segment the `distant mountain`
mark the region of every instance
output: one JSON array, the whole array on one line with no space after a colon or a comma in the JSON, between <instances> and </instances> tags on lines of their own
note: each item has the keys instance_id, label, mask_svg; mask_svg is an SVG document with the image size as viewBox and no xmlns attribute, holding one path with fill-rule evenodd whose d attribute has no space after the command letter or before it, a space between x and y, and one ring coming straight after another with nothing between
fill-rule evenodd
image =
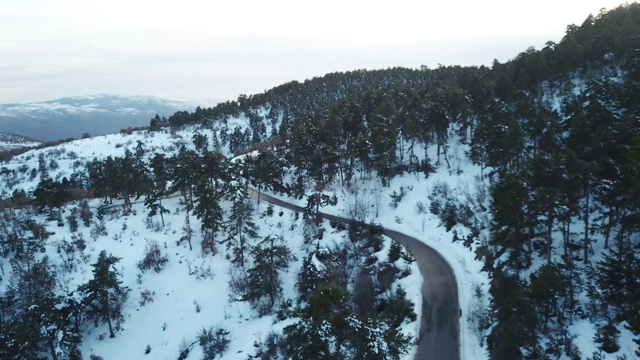
<instances>
[{"instance_id":1,"label":"distant mountain","mask_svg":"<svg viewBox=\"0 0 640 360\"><path fill-rule=\"evenodd\" d=\"M0 152L5 151L11 150L24 147L32 147L41 144L41 142L35 140L27 137L15 134L7 133L0 133Z\"/></svg>"},{"instance_id":2,"label":"distant mountain","mask_svg":"<svg viewBox=\"0 0 640 360\"><path fill-rule=\"evenodd\" d=\"M80 138L84 133L98 135L116 132L123 128L148 125L150 118L158 114L162 116L169 116L178 111L192 111L198 106L212 106L217 102L213 100L184 100L166 99L150 96L132 96L97 95L93 96L69 97L43 102L16 104L0 104L0 132L17 134L44 141L54 140L72 137Z\"/></svg>"}]
</instances>

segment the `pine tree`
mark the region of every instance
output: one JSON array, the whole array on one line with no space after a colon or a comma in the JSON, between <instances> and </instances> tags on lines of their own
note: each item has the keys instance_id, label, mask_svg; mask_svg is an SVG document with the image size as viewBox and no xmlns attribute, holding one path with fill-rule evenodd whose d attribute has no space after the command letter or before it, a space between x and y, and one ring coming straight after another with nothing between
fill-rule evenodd
<instances>
[{"instance_id":1,"label":"pine tree","mask_svg":"<svg viewBox=\"0 0 640 360\"><path fill-rule=\"evenodd\" d=\"M317 248L314 252L310 252L304 259L299 273L298 274L298 279L296 283L296 286L302 300L307 301L309 297L320 285L326 282L326 277L323 271L325 269L319 269L316 265L317 260L314 261L315 254L319 251Z\"/></svg>"},{"instance_id":2,"label":"pine tree","mask_svg":"<svg viewBox=\"0 0 640 360\"><path fill-rule=\"evenodd\" d=\"M491 284L490 293L493 298L493 313L495 324L488 338L487 342L492 359L520 359L525 358L525 353L532 352L536 345L536 332L531 330L536 328L538 319L530 300L527 284L523 282L516 277L497 270Z\"/></svg>"},{"instance_id":3,"label":"pine tree","mask_svg":"<svg viewBox=\"0 0 640 360\"><path fill-rule=\"evenodd\" d=\"M285 338L283 343L285 354L293 360L316 359L332 359L341 358L340 349L330 345L336 340L336 328L340 329L346 327L346 322L351 313L348 303L348 296L340 287L333 285L323 285L318 288L310 298L307 306L299 310L300 321L284 328L283 333Z\"/></svg>"},{"instance_id":4,"label":"pine tree","mask_svg":"<svg viewBox=\"0 0 640 360\"><path fill-rule=\"evenodd\" d=\"M509 252L509 264L513 269L520 270L524 268L530 264L532 248L530 240L530 236L525 235L525 230L527 227L527 209L526 207L529 202L529 194L525 184L519 174L503 173L498 181L492 184L490 191L492 196L491 210L493 215L493 234L491 240L491 244L497 247L500 254L505 252ZM528 249L525 249L525 244L529 245Z\"/></svg>"},{"instance_id":5,"label":"pine tree","mask_svg":"<svg viewBox=\"0 0 640 360\"><path fill-rule=\"evenodd\" d=\"M251 253L253 257L253 267L248 270L247 285L247 291L245 297L259 313L261 315L268 314L282 294L282 290L281 281L279 277L278 271L286 270L292 258L291 253L281 237L271 235L264 239L252 249Z\"/></svg>"},{"instance_id":6,"label":"pine tree","mask_svg":"<svg viewBox=\"0 0 640 360\"><path fill-rule=\"evenodd\" d=\"M229 193L233 203L231 209L226 225L227 238L220 243L227 243L227 248L233 252L232 261L242 267L245 265L245 254L251 245L250 242L258 236L258 226L253 222L252 217L254 209L248 199L248 195L241 184L236 181L229 183L230 189Z\"/></svg>"},{"instance_id":7,"label":"pine tree","mask_svg":"<svg viewBox=\"0 0 640 360\"><path fill-rule=\"evenodd\" d=\"M203 239L202 248L203 252L210 251L212 255L217 252L215 245L215 239L218 232L224 227L223 216L223 211L219 203L219 196L207 177L202 177L199 182L196 189L196 201L193 212L201 221L201 226L203 233Z\"/></svg>"},{"instance_id":8,"label":"pine tree","mask_svg":"<svg viewBox=\"0 0 640 360\"><path fill-rule=\"evenodd\" d=\"M600 297L599 301L603 307L608 308L615 316L616 321L632 321L637 327L638 311L640 307L638 304L640 300L640 290L638 278L640 277L640 256L638 255L633 243L627 234L622 233L618 236L615 246L611 247L608 252L603 254L602 260L598 262L596 272L596 281L597 285L600 290Z\"/></svg>"},{"instance_id":9,"label":"pine tree","mask_svg":"<svg viewBox=\"0 0 640 360\"><path fill-rule=\"evenodd\" d=\"M107 322L111 339L115 336L112 320L116 322L116 330L124 319L122 312L122 307L128 296L129 289L121 285L122 281L120 280L121 274L114 268L120 259L111 255L107 255L106 251L102 250L99 255L96 263L92 264L93 270L93 278L78 288L79 292L83 294L83 303L86 307L86 313L88 317L93 319L96 326L101 322Z\"/></svg>"}]
</instances>

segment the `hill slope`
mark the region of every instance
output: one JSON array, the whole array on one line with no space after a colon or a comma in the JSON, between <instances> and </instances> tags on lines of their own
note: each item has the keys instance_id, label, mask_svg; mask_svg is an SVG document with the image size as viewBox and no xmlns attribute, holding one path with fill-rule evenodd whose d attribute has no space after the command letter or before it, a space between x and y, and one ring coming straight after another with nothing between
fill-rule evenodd
<instances>
[{"instance_id":1,"label":"hill slope","mask_svg":"<svg viewBox=\"0 0 640 360\"><path fill-rule=\"evenodd\" d=\"M40 142L24 136L8 133L4 133L0 132L0 152L28 147L32 147L41 144Z\"/></svg>"}]
</instances>

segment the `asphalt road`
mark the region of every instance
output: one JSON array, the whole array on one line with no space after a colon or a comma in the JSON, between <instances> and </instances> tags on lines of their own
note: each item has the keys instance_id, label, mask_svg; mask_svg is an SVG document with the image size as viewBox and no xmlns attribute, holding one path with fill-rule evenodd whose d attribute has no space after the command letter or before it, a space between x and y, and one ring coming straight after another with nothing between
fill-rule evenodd
<instances>
[{"instance_id":1,"label":"asphalt road","mask_svg":"<svg viewBox=\"0 0 640 360\"><path fill-rule=\"evenodd\" d=\"M417 360L459 360L459 310L457 283L451 267L438 252L416 239L396 231L385 229L385 234L405 246L416 260L424 280L422 288L423 305L422 303L423 312L421 322ZM259 199L290 210L302 212L303 208L261 193ZM322 217L329 220L352 221L348 219L321 213ZM253 190L252 196L257 197L257 191Z\"/></svg>"}]
</instances>

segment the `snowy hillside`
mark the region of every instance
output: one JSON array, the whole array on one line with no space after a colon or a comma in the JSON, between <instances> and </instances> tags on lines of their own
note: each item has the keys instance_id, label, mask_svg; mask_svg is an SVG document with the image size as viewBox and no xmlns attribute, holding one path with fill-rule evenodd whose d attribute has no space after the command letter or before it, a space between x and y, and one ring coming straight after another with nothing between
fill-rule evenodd
<instances>
[{"instance_id":1,"label":"snowy hillside","mask_svg":"<svg viewBox=\"0 0 640 360\"><path fill-rule=\"evenodd\" d=\"M19 135L7 133L0 133L0 152L4 151L17 149L27 147L31 147L39 145L41 143L35 140Z\"/></svg>"},{"instance_id":2,"label":"snowy hillside","mask_svg":"<svg viewBox=\"0 0 640 360\"><path fill-rule=\"evenodd\" d=\"M201 221L192 215L186 223L184 198L177 193L162 201L168 212L163 215L164 227L159 216L150 217L142 198L124 212L121 199L104 208L102 200L76 201L62 207L60 211L38 213L32 208L4 212L6 216L2 223L3 234L16 234L38 244L31 262L45 262L57 277L56 294L66 296L92 278L92 266L103 251L120 259L114 267L122 276L122 286L128 289L128 295L122 306L122 318L115 323L115 337L110 339L107 324L101 323L95 328L89 320L81 326L82 343L79 349L84 356L94 355L109 359L139 359L145 356L155 359L175 359L189 349L188 358L203 358L205 347L199 346L199 336L207 329L220 330L229 345L221 358L228 359L244 359L267 349L274 335L282 334L284 328L296 323L291 311L297 305L299 274L306 258L311 260L311 265L317 272L330 271L336 254L350 254L344 264L347 278L353 279L364 261L363 255L376 260L366 266L374 276L390 266L397 270L396 279L389 288L375 281L378 292L383 286L387 289L375 297L393 299L396 289L403 288L418 319L421 313L420 287L422 279L415 263L403 256L388 263L393 247L389 238L385 238L376 250L362 248L357 256L349 250L355 243L347 228L325 221L313 225L300 214L268 206L265 202L248 201L254 209L250 216L259 230L250 245L257 247L273 238L282 242L291 253L287 266L278 271L283 290L277 307L261 317L249 301L241 301L239 296L229 286L238 270L231 260L233 255L223 244L216 244L213 252L202 244ZM27 152L2 165L2 198L9 198L17 190L32 194L44 176L54 179L73 178L92 160L124 156L126 151L143 146L148 157L160 152L168 157L177 153L181 145L193 149L192 137L194 132L218 138L220 129L211 130L190 126L180 131L135 132L131 135L115 134L79 140L49 148ZM0 262L2 273L0 285L3 293L20 282L18 274L26 266L16 249L3 243L4 257ZM160 271L141 270L141 263L152 249L167 261ZM417 339L420 322L404 320L401 325L402 333ZM233 200L225 197L220 204L226 215L232 211ZM247 126L244 118L229 120L225 126ZM193 233L193 251L184 239L186 228ZM411 360L415 351L413 344L401 358ZM56 350L63 357L68 348L60 341ZM85 226L82 220L83 214L91 213ZM222 233L216 236L219 242L225 239ZM256 260L247 260L248 269ZM357 285L349 280L349 289ZM32 224L24 228L20 224Z\"/></svg>"},{"instance_id":3,"label":"snowy hillside","mask_svg":"<svg viewBox=\"0 0 640 360\"><path fill-rule=\"evenodd\" d=\"M6 132L18 134L45 141L57 140L72 137L79 138L85 133L98 135L117 132L121 129L130 127L149 126L149 119L157 114L161 116L168 116L178 111L192 111L198 106L213 106L217 101L209 99L166 99L150 96L133 96L95 95L93 96L69 97L44 102L16 104L0 104L0 132Z\"/></svg>"}]
</instances>

